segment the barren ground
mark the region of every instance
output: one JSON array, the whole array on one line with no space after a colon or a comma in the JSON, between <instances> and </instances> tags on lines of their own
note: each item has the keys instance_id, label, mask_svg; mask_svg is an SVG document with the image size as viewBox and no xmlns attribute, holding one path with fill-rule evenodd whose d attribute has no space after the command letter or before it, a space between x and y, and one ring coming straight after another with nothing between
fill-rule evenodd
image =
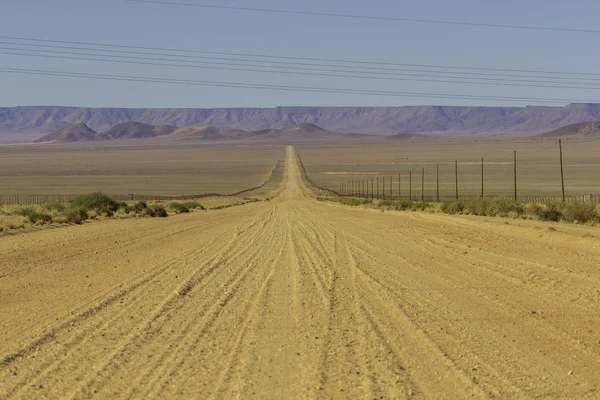
<instances>
[{"instance_id":1,"label":"barren ground","mask_svg":"<svg viewBox=\"0 0 600 400\"><path fill-rule=\"evenodd\" d=\"M600 394L600 235L597 228L486 218L457 217L419 213L384 213L317 202L305 195L292 149L288 149L286 190L275 200L218 211L182 215L164 220L149 219L109 221L0 238L0 398L354 398L598 398Z\"/></svg>"}]
</instances>

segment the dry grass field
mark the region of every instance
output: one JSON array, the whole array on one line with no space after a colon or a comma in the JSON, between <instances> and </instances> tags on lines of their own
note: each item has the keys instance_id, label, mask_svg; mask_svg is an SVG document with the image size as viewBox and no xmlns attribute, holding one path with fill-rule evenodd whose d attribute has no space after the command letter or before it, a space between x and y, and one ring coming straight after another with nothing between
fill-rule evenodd
<instances>
[{"instance_id":1,"label":"dry grass field","mask_svg":"<svg viewBox=\"0 0 600 400\"><path fill-rule=\"evenodd\" d=\"M398 174L401 174L403 198L408 196L409 170L412 170L413 197L421 197L421 170L425 167L425 196L433 200L436 194L436 164L440 170L440 193L442 198L455 198L455 159L458 163L460 196L478 196L481 192L481 158L484 157L484 192L486 196L513 196L513 179L514 161L513 151L517 149L517 167L518 193L519 197L536 196L561 196L561 186L558 142L554 139L489 140L470 141L454 139L422 142L414 141L392 141L321 145L299 145L298 149L304 164L311 177L318 183L333 186L353 180L359 181L374 178L393 177L393 195L398 195ZM600 194L600 140L565 140L563 145L566 195ZM386 188L389 192L389 182Z\"/></svg>"},{"instance_id":2,"label":"dry grass field","mask_svg":"<svg viewBox=\"0 0 600 400\"><path fill-rule=\"evenodd\" d=\"M131 145L98 145L90 144L52 145L0 146L0 195L55 194L78 194L101 191L111 194L167 195L172 196L211 193L227 194L260 185L268 179L275 164L285 156L285 147L281 145L227 145L190 143L176 145L162 144L150 146Z\"/></svg>"}]
</instances>

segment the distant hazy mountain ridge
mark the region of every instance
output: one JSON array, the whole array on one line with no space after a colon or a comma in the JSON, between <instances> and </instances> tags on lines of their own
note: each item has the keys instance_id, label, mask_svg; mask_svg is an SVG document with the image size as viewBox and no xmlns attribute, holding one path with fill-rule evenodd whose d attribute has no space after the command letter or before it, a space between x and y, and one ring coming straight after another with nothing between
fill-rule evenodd
<instances>
[{"instance_id":1,"label":"distant hazy mountain ridge","mask_svg":"<svg viewBox=\"0 0 600 400\"><path fill-rule=\"evenodd\" d=\"M0 108L0 134L11 135L40 133L46 134L71 125L84 123L92 130L105 131L119 124L132 121L153 125L164 125L174 127L203 126L248 131L279 129L302 124L314 124L330 131L382 134L399 134L424 133L466 135L491 134L506 134L517 135L542 133L567 125L600 119L600 104L573 104L563 107L447 107L429 106L407 107L293 107L259 108L183 109L82 108L41 106Z\"/></svg>"}]
</instances>

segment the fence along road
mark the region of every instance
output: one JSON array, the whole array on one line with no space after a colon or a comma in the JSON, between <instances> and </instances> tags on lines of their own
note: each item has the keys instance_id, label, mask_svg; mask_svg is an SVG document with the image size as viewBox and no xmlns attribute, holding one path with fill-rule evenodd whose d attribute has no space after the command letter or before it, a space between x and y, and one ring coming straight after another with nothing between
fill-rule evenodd
<instances>
[{"instance_id":1,"label":"fence along road","mask_svg":"<svg viewBox=\"0 0 600 400\"><path fill-rule=\"evenodd\" d=\"M293 149L288 148L285 189L277 199L219 211L175 216L166 220L142 219L108 221L58 230L44 230L0 240L0 398L221 398L244 397L271 398L457 398L598 397L600 377L600 292L598 229L557 224L555 232L534 221L513 221L416 213L384 213L319 202L307 197Z\"/></svg>"}]
</instances>

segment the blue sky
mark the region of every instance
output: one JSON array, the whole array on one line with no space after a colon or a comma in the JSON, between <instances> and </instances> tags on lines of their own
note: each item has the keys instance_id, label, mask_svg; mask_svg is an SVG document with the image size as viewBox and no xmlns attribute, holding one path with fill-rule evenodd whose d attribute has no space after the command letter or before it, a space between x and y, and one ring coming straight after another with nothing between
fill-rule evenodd
<instances>
[{"instance_id":1,"label":"blue sky","mask_svg":"<svg viewBox=\"0 0 600 400\"><path fill-rule=\"evenodd\" d=\"M0 36L8 36L129 45L299 57L346 59L398 63L448 65L477 67L600 73L597 46L600 33L554 32L345 19L328 17L274 14L126 2L122 0L20 0L4 3L0 17ZM313 93L124 82L0 73L0 106L35 105L59 105L103 107L203 107L345 106L458 105L522 105L533 102L504 100L442 99L330 93ZM186 0L191 3L397 17L587 29L596 29L600 2L592 0L565 1L551 0L410 0L305 0L301 2L285 2L273 0ZM41 58L0 54L0 68L20 68L215 81L353 89L491 96L561 98L584 100L600 100L600 90L499 86L343 78L200 69Z\"/></svg>"}]
</instances>

